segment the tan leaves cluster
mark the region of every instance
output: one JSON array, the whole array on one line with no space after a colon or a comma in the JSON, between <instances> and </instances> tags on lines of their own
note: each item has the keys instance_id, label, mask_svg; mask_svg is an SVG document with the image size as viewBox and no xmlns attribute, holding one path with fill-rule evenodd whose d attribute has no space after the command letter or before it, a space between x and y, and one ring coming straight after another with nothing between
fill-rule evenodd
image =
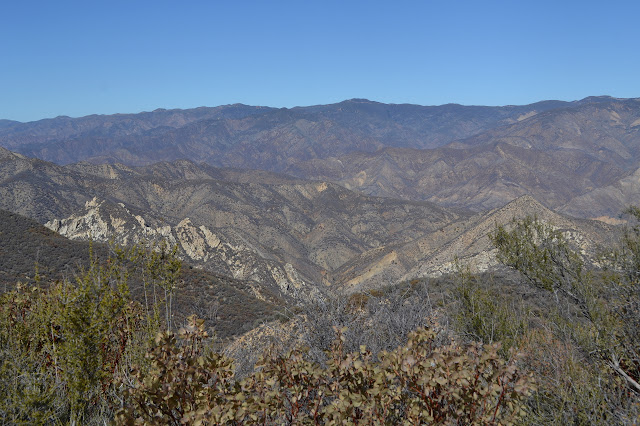
<instances>
[{"instance_id":1,"label":"tan leaves cluster","mask_svg":"<svg viewBox=\"0 0 640 426\"><path fill-rule=\"evenodd\" d=\"M326 366L308 361L303 350L295 349L283 356L265 355L257 365L254 373L241 381L234 381L232 360L208 350L201 344L206 335L201 321L192 316L190 328L182 331L178 338L170 333L160 334L149 354L153 367L146 373L138 372L136 385L127 392L128 405L119 413L117 420L123 424L299 424L421 424L430 423L509 424L524 414L524 400L533 390L533 378L520 372L515 362L505 362L498 354L498 345L479 345L461 346L453 342L444 346L435 346L435 331L425 327L412 333L407 344L391 352L380 353L377 360L363 345L358 352L344 353L344 330L336 329L336 338L328 355Z\"/></svg>"}]
</instances>

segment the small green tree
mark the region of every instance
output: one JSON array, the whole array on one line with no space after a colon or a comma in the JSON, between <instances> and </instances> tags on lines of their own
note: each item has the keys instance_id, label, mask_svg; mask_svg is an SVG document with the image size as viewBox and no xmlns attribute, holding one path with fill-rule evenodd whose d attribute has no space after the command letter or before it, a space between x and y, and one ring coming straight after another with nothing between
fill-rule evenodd
<instances>
[{"instance_id":1,"label":"small green tree","mask_svg":"<svg viewBox=\"0 0 640 426\"><path fill-rule=\"evenodd\" d=\"M491 344L500 342L500 354L506 358L512 355L513 350L518 350L521 342L528 330L531 316L530 310L525 307L521 300L512 300L499 293L498 289L492 288L481 283L479 278L475 276L466 268L458 267L455 277L457 282L453 292L457 305L455 317L458 330L467 335L473 340Z\"/></svg>"},{"instance_id":2,"label":"small green tree","mask_svg":"<svg viewBox=\"0 0 640 426\"><path fill-rule=\"evenodd\" d=\"M638 382L638 322L640 295L638 281L640 231L636 226L626 232L619 249L613 250L604 258L608 270L587 270L580 255L570 245L558 229L534 217L518 221L514 220L508 227L498 226L490 237L498 250L498 259L521 273L531 285L538 289L552 293L556 301L556 309L548 312L544 321L555 336L551 341L540 332L529 334L529 353L535 352L537 345L531 341L531 336L538 335L541 345L554 346L553 339L558 339L560 347L565 347L568 357L584 357L584 362L577 364L574 360L556 358L548 360L574 379L562 382L569 389L557 388L557 377L543 375L549 388L538 393L543 399L542 411L548 410L544 405L567 406L573 406L576 416L573 421L610 422L631 406L638 408L640 389ZM640 218L640 210L633 208L628 211L635 217ZM621 384L625 384L632 393L622 391ZM532 359L532 364L545 369L537 360ZM563 395L568 399L558 402L558 397ZM587 407L582 404L588 400L593 402Z\"/></svg>"},{"instance_id":3,"label":"small green tree","mask_svg":"<svg viewBox=\"0 0 640 426\"><path fill-rule=\"evenodd\" d=\"M624 211L631 224L626 228L619 247L609 253L608 269L611 273L607 276L613 297L612 308L613 313L619 321L620 326L616 333L616 342L619 350L610 351L610 366L640 395L640 236L640 208L632 206Z\"/></svg>"},{"instance_id":4,"label":"small green tree","mask_svg":"<svg viewBox=\"0 0 640 426\"><path fill-rule=\"evenodd\" d=\"M180 266L173 250L152 254L140 247L128 249L114 247L110 258L101 260L91 254L89 265L79 271L74 280L68 280L30 288L23 286L0 296L0 417L3 423L84 423L95 417L110 418L114 408L121 403L121 390L115 383L130 381L129 372L133 364L143 368L146 364L143 357L151 338L158 330L150 330L149 326L160 322L148 319L148 313L142 305L131 299L129 285L131 271L138 268L135 264L149 258L146 265L154 264L153 284L166 289L168 295L173 291ZM149 311L158 312L153 304Z\"/></svg>"},{"instance_id":5,"label":"small green tree","mask_svg":"<svg viewBox=\"0 0 640 426\"><path fill-rule=\"evenodd\" d=\"M154 329L160 321L160 309L164 306L164 319L166 330L170 331L172 327L172 307L173 297L182 265L182 263L177 256L178 246L169 247L165 241L157 245L153 245L148 249L144 249L143 254L144 264L143 277L145 293L145 306L147 310L149 319L155 321L150 324L150 329ZM149 286L152 286L153 296L153 302L150 310L149 305L147 291ZM161 292L160 296L156 293Z\"/></svg>"}]
</instances>

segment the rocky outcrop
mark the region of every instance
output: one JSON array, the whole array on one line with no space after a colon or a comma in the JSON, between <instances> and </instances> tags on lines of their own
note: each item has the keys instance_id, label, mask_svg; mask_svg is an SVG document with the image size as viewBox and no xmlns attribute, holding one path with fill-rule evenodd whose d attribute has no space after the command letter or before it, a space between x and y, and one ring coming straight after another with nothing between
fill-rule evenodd
<instances>
[{"instance_id":1,"label":"rocky outcrop","mask_svg":"<svg viewBox=\"0 0 640 426\"><path fill-rule=\"evenodd\" d=\"M586 235L585 244L590 245L604 228L553 213L528 196L522 197L505 207L473 215L467 211L443 208L430 203L367 196L325 181L306 181L266 172L219 169L185 160L137 168L119 165L99 166L84 164L63 167L0 150L0 205L48 223L49 227L71 238L116 242L122 244L165 241L178 246L184 259L227 277L246 280L257 295L265 285L281 294L300 298L311 297L320 288L340 293L389 285L406 279L450 272L456 258L483 270L495 264L487 235L497 223L508 223L512 218L534 213L567 230L577 230L577 235Z\"/></svg>"},{"instance_id":2,"label":"rocky outcrop","mask_svg":"<svg viewBox=\"0 0 640 426\"><path fill-rule=\"evenodd\" d=\"M190 263L214 272L254 283L252 287L256 296L260 297L261 287L266 286L277 290L285 296L297 299L317 294L317 289L289 263L273 258L266 258L259 254L265 252L264 248L253 246L230 229L217 229L195 224L189 218L185 218L175 225L147 214L139 214L133 209L127 207L122 203L116 204L95 198L86 203L84 212L62 219L57 219L47 222L44 226L73 240L91 240L103 242L113 242L121 245L144 244L158 244L163 241L172 246L178 245L179 255Z\"/></svg>"},{"instance_id":3,"label":"rocky outcrop","mask_svg":"<svg viewBox=\"0 0 640 426\"><path fill-rule=\"evenodd\" d=\"M508 225L512 220L534 215L564 232L567 239L589 259L595 258L597 248L610 242L615 228L602 222L577 219L555 213L529 196L523 196L500 208L468 218L461 218L430 232L416 233L415 237L376 246L361 253L342 253L337 269L323 269L321 281L308 278L290 262L236 228L230 227L218 228L195 223L188 217L174 224L118 203L92 199L86 203L84 212L65 219L49 221L45 226L72 239L111 241L121 244L156 243L163 241L178 246L180 255L194 265L237 279L250 281L255 295L259 297L263 285L282 294L297 299L317 296L321 286L337 293L348 293L386 286L415 278L438 276L456 271L458 267L468 267L471 272L483 272L499 265L489 235L497 225ZM309 230L307 238L318 238L328 253L333 249L324 243L323 224ZM334 254L340 253L339 246L333 243ZM319 257L322 266L327 261ZM331 241L337 241L333 235Z\"/></svg>"},{"instance_id":4,"label":"rocky outcrop","mask_svg":"<svg viewBox=\"0 0 640 426\"><path fill-rule=\"evenodd\" d=\"M595 260L598 248L608 243L612 233L612 227L602 223L576 219L558 214L539 203L530 196L523 196L502 207L473 218L462 231L427 258L422 261L419 266L409 271L404 278L408 279L418 277L437 276L453 272L459 267L468 267L471 272L484 272L498 265L495 251L488 235L495 230L496 226L508 226L514 219L518 220L523 219L527 216L533 216L561 231L567 240L585 256L586 260L591 261Z\"/></svg>"}]
</instances>

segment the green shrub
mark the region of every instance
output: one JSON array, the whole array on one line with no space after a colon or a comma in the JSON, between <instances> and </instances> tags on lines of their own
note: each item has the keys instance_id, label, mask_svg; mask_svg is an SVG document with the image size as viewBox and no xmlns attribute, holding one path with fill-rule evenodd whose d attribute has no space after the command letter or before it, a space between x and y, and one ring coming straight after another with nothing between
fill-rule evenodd
<instances>
[{"instance_id":1,"label":"green shrub","mask_svg":"<svg viewBox=\"0 0 640 426\"><path fill-rule=\"evenodd\" d=\"M101 265L90 252L90 264L73 279L60 281L40 288L36 270L36 285L31 287L20 285L13 291L0 295L0 414L3 423L85 423L92 419L111 419L114 410L121 402L120 390L116 385L134 364L145 365L142 361L151 337L161 324L147 314L158 311L156 304L145 310L144 306L132 300L129 293L129 269L133 261L146 258L155 259L156 255L145 252L139 247L128 250L115 247L111 258ZM175 271L175 258L164 254L171 267ZM164 282L165 276L154 277L154 286ZM163 264L154 264L157 274L163 274Z\"/></svg>"},{"instance_id":2,"label":"green shrub","mask_svg":"<svg viewBox=\"0 0 640 426\"><path fill-rule=\"evenodd\" d=\"M519 348L530 355L527 363L540 379L540 389L531 403L533 423L548 423L605 424L637 421L640 398L640 359L638 355L640 347L640 285L639 281L640 229L635 227L627 231L619 247L610 251L603 259L605 270L587 270L578 252L571 247L559 230L533 217L520 221L515 221L507 228L498 226L491 237L498 250L498 258L505 264L520 272L533 287L553 295L556 303L540 320L542 327L526 332L527 343ZM633 208L628 211L636 218L640 220L640 210Z\"/></svg>"},{"instance_id":3,"label":"green shrub","mask_svg":"<svg viewBox=\"0 0 640 426\"><path fill-rule=\"evenodd\" d=\"M511 299L494 287L488 287L466 270L459 269L456 279L457 284L453 292L454 297L458 304L455 316L458 330L472 339L486 343L501 342L500 354L507 359L511 355L512 349L517 349L528 330L531 316L530 311L521 301Z\"/></svg>"}]
</instances>

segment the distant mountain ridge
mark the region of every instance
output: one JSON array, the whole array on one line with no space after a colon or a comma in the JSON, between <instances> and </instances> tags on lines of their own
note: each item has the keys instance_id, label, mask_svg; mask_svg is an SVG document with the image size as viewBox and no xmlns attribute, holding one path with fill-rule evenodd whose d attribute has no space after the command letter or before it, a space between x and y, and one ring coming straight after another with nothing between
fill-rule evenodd
<instances>
[{"instance_id":1,"label":"distant mountain ridge","mask_svg":"<svg viewBox=\"0 0 640 426\"><path fill-rule=\"evenodd\" d=\"M259 168L281 172L292 162L359 151L371 152L386 146L401 147L432 148L476 134L499 125L515 122L520 118L567 104L558 100L523 106L488 107L451 104L439 106L395 105L357 99L329 105L277 109L236 105L188 110L164 110L147 113L104 116L89 116L75 119L64 117L14 125L0 131L0 145L24 154L63 164L87 160L95 162L121 162L132 166L183 158L205 161L213 165L226 167Z\"/></svg>"},{"instance_id":2,"label":"distant mountain ridge","mask_svg":"<svg viewBox=\"0 0 640 426\"><path fill-rule=\"evenodd\" d=\"M14 149L23 145L33 145L64 140L119 137L144 134L154 131L166 131L173 128L178 128L192 122L206 119L225 118L242 118L252 114L262 113L273 108L263 107L255 107L238 104L215 107L202 107L184 110L178 109L157 109L153 111L134 114L93 115L76 118L62 116L25 123L7 120L0 120L0 138L3 146Z\"/></svg>"},{"instance_id":3,"label":"distant mountain ridge","mask_svg":"<svg viewBox=\"0 0 640 426\"><path fill-rule=\"evenodd\" d=\"M3 122L0 126L0 144L22 154L64 164L80 162L138 165L185 159L220 167L262 170L293 175L300 178L334 182L371 195L435 202L441 205L481 210L498 207L520 196L531 195L549 207L583 217L615 217L628 201L632 201L637 190L632 188L634 173L640 169L640 99L626 99L598 96L572 102L545 101L523 106L484 107L451 104L434 106L384 104L363 99L354 99L333 104L288 109L234 105L186 110L158 110L147 113L73 118L63 117L29 123Z\"/></svg>"},{"instance_id":4,"label":"distant mountain ridge","mask_svg":"<svg viewBox=\"0 0 640 426\"><path fill-rule=\"evenodd\" d=\"M501 126L439 148L428 150L385 148L373 153L357 152L325 159L315 159L298 163L289 167L288 172L294 175L337 182L349 188L380 196L390 196L431 201L441 205L471 208L478 211L498 207L520 196L529 194L553 208L583 217L616 216L638 190L629 188L634 174L640 167L640 100L597 97L532 115L518 122ZM605 196L606 188L623 188L627 195Z\"/></svg>"}]
</instances>

